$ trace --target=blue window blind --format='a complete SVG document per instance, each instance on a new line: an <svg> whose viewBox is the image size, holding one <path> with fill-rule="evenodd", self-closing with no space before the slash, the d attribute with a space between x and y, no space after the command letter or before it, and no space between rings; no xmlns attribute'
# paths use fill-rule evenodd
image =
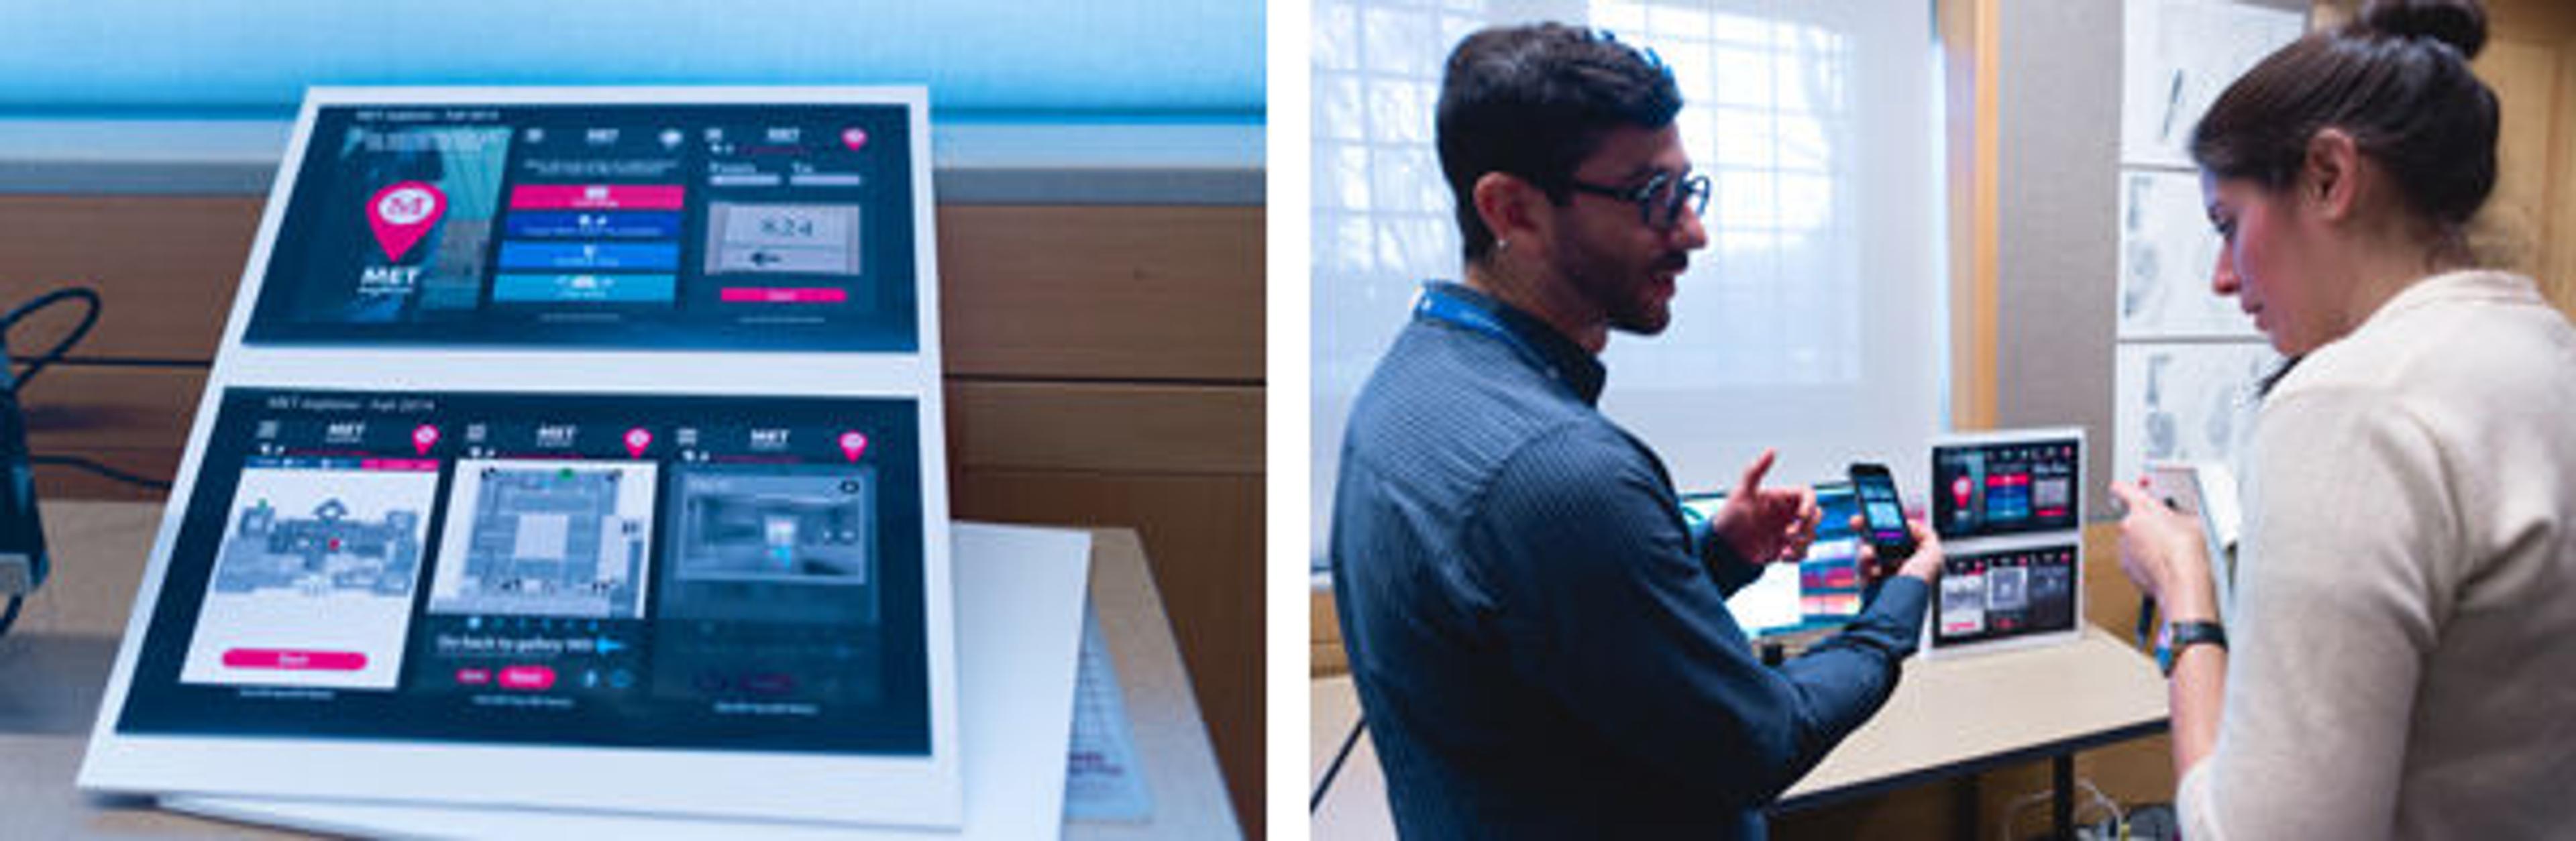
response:
<svg viewBox="0 0 2576 841"><path fill-rule="evenodd" d="M1254 0L1162 0L873 2L653 0L468 0L372 2L349 0L9 0L0 6L0 116L181 118L289 116L307 85L925 84L940 114L1045 119L1207 118L1259 122L1264 108L1263 4Z"/></svg>

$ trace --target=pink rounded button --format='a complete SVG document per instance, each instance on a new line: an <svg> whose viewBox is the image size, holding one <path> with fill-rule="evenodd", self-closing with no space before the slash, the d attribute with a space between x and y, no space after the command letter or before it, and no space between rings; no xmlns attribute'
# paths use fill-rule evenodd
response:
<svg viewBox="0 0 2576 841"><path fill-rule="evenodd" d="M231 668L291 670L352 671L363 669L367 662L364 654L355 652L266 649L230 649L225 652L222 659L224 665Z"/></svg>
<svg viewBox="0 0 2576 841"><path fill-rule="evenodd" d="M499 673L499 686L508 689L534 691L546 690L554 684L556 677L554 670L549 667L529 665L518 665L505 668Z"/></svg>

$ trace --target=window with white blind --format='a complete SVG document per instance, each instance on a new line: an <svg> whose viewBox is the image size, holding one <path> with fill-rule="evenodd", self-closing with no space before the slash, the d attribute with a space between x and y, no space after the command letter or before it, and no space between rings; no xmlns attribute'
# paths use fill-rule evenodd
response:
<svg viewBox="0 0 2576 841"><path fill-rule="evenodd" d="M1318 561L1327 545L1336 462L1351 401L1398 328L1423 280L1460 278L1462 265L1450 198L1433 145L1434 110L1445 56L1463 36L1489 24L1549 19L1607 30L1624 42L1649 49L1673 69L1686 105L1677 120L1687 151L1715 189L1704 218L1711 241L1681 281L1670 328L1660 337L1614 334L1603 359L1610 372L1602 409L1659 451L1683 490L1731 488L1742 466L1767 446L1782 451L1772 481L1800 483L1838 478L1850 460L1887 461L1901 477L1925 475L1924 441L1942 429L1947 415L1946 270L1941 248L1939 65L1927 0L1315 0L1313 28L1313 544Z"/></svg>

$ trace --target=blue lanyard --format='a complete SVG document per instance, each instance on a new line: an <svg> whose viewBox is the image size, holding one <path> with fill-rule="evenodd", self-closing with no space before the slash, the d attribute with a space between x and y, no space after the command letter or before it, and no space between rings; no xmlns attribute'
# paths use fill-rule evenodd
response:
<svg viewBox="0 0 2576 841"><path fill-rule="evenodd" d="M1424 289L1414 306L1414 317L1448 324L1495 338L1560 383L1571 387L1555 364L1506 325L1491 311L1451 295L1436 287Z"/></svg>

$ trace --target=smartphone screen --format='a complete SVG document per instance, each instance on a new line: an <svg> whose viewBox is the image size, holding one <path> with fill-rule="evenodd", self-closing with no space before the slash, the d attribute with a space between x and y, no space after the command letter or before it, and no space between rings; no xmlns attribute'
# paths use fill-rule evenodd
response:
<svg viewBox="0 0 2576 841"><path fill-rule="evenodd" d="M1899 560L1910 555L1915 546L1903 514L1899 496L1891 474L1882 464L1852 464L1849 475L1865 525L1868 541L1876 548L1881 561Z"/></svg>

